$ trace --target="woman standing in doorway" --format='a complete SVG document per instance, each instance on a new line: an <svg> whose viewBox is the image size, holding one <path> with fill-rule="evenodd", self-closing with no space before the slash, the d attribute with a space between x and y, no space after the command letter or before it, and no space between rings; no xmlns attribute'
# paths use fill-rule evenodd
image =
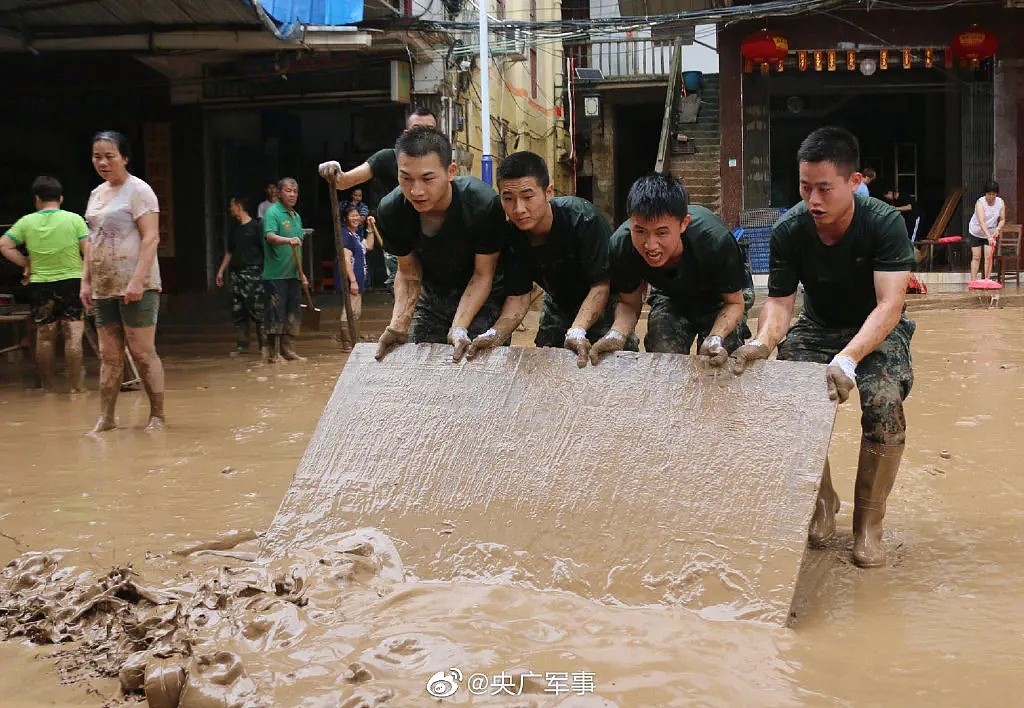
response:
<svg viewBox="0 0 1024 708"><path fill-rule="evenodd" d="M971 271L970 278L972 282L978 278L982 255L984 252L984 280L991 280L993 252L999 232L1005 224L1005 203L999 196L999 186L997 182L991 181L984 186L985 194L976 201L974 212L969 223L969 241L972 251Z"/></svg>
<svg viewBox="0 0 1024 708"><path fill-rule="evenodd" d="M80 294L84 307L94 311L99 334L101 414L92 432L101 432L115 427L115 406L122 379L125 344L136 361L151 406L147 430L161 429L164 423L164 370L155 348L155 336L161 284L157 259L159 205L155 193L148 184L128 172L130 147L124 135L113 130L95 134L92 143L92 164L103 181L90 195L85 215L89 230L89 255L85 262Z"/></svg>

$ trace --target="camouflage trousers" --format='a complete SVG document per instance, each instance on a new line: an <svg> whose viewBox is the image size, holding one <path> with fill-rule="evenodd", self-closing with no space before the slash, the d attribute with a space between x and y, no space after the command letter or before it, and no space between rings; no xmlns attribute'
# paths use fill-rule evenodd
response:
<svg viewBox="0 0 1024 708"><path fill-rule="evenodd" d="M903 404L913 385L913 373L910 344L917 325L904 314L897 325L876 350L863 359L856 368L856 381L862 408L861 424L863 437L877 443L895 445L905 441L906 421ZM778 355L779 360L803 361L826 364L855 336L860 328L825 328L801 316L780 345Z"/></svg>
<svg viewBox="0 0 1024 708"><path fill-rule="evenodd" d="M232 321L237 330L237 342L240 347L248 346L250 335L250 325L254 323L258 342L262 347L262 334L261 330L264 293L260 267L242 269L231 272L231 294L232 298L231 313Z"/></svg>
<svg viewBox="0 0 1024 708"><path fill-rule="evenodd" d="M416 304L408 336L411 343L447 343L447 335L463 294L464 290L459 288L446 288L434 286L423 283L420 295ZM468 327L469 338L477 336L493 326L499 316L503 299L492 292Z"/></svg>
<svg viewBox="0 0 1024 708"><path fill-rule="evenodd" d="M535 347L563 347L566 334L576 317L578 309L564 308L560 307L549 294L545 293L543 301L538 330L535 340ZM614 323L614 305L610 304L596 321L587 331L587 338L591 343L595 343L609 331ZM632 332L627 339L624 347L625 351L638 351L638 340Z"/></svg>
<svg viewBox="0 0 1024 708"><path fill-rule="evenodd" d="M718 311L713 311L696 318L687 317L683 314L682 307L660 291L652 288L648 300L650 311L648 317L648 328L644 343L646 352L689 354L695 339L698 351L704 339L710 332L718 315ZM723 338L723 345L730 353L739 347L751 334L746 322L746 312L744 316L733 332Z"/></svg>

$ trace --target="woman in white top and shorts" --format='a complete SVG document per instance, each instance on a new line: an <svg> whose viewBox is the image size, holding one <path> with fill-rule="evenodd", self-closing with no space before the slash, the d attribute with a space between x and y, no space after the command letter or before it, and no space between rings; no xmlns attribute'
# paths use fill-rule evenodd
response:
<svg viewBox="0 0 1024 708"><path fill-rule="evenodd" d="M127 171L131 148L123 134L112 131L96 133L92 142L92 159L94 167L104 182L91 192L85 215L89 230L89 247L81 283L81 299L86 309L94 312L99 335L101 414L92 432L98 433L115 427L114 411L122 377L124 348L126 344L137 364L150 404L147 430L161 429L164 423L164 373L162 363L155 349L155 335L161 283L157 258L159 205L155 193L147 183Z"/></svg>
<svg viewBox="0 0 1024 708"><path fill-rule="evenodd" d="M982 255L984 251L984 280L991 280L993 252L999 232L1005 223L1005 203L999 196L999 186L997 182L991 181L984 186L985 194L977 200L969 225L969 233L968 242L972 250L970 281L974 281L978 278Z"/></svg>

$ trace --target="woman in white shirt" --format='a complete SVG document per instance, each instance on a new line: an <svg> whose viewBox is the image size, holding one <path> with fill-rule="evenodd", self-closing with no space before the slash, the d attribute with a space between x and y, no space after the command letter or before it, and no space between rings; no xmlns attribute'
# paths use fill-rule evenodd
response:
<svg viewBox="0 0 1024 708"><path fill-rule="evenodd" d="M984 280L991 280L993 252L999 232L1005 223L1005 203L999 196L999 186L997 182L991 181L984 186L985 194L977 200L969 225L969 234L968 241L972 250L972 255L970 281L974 281L978 278L982 255L984 251Z"/></svg>
<svg viewBox="0 0 1024 708"><path fill-rule="evenodd" d="M157 258L159 205L155 193L147 183L127 171L131 148L123 134L112 131L96 133L92 142L92 163L103 182L91 192L85 215L89 230L89 248L83 271L80 296L84 306L94 312L99 335L101 414L92 432L98 433L115 427L115 405L121 383L126 343L137 364L150 404L147 430L161 429L164 423L164 373L162 363L155 349L155 335L161 283Z"/></svg>

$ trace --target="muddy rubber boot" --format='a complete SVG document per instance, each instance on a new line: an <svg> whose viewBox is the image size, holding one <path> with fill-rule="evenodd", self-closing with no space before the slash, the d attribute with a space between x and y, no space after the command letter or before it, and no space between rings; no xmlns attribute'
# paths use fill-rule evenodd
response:
<svg viewBox="0 0 1024 708"><path fill-rule="evenodd" d="M306 359L295 352L293 344L295 338L291 335L281 335L281 354L282 358L288 361L305 361Z"/></svg>
<svg viewBox="0 0 1024 708"><path fill-rule="evenodd" d="M824 545L833 537L836 527L835 516L839 511L841 504L840 500L832 485L829 462L827 457L824 468L815 506L814 514L810 523L808 535L809 544L813 547L820 547Z"/></svg>
<svg viewBox="0 0 1024 708"><path fill-rule="evenodd" d="M888 445L862 439L855 486L855 502L853 522L854 537L853 560L859 566L865 568L879 567L885 564L886 555L882 540L882 523L886 509L886 501L894 483L902 457L904 445Z"/></svg>
<svg viewBox="0 0 1024 708"><path fill-rule="evenodd" d="M266 344L262 349L262 358L264 363L270 364L280 362L280 357L278 351L278 343L280 336L278 335L266 335Z"/></svg>

